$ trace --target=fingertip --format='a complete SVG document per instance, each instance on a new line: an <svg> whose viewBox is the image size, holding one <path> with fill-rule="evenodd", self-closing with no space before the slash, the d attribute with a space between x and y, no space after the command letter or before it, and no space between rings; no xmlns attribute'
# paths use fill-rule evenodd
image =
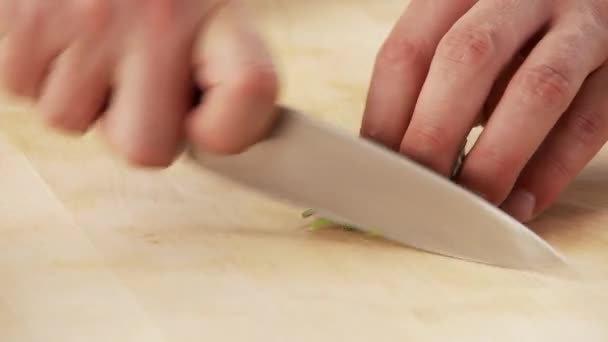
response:
<svg viewBox="0 0 608 342"><path fill-rule="evenodd" d="M162 139L156 141L149 136L138 134L138 131L133 131L131 126L116 125L121 123L115 123L116 112L110 112L108 116L104 117L99 120L99 127L109 146L117 155L121 159L131 166L156 169L161 168L167 168L174 162L178 155L178 143L168 143Z"/></svg>
<svg viewBox="0 0 608 342"><path fill-rule="evenodd" d="M70 120L69 115L64 112L51 111L47 111L41 110L41 114L43 122L46 126L51 128L64 134L75 136L80 136L86 133L90 125L90 122L78 121Z"/></svg>
<svg viewBox="0 0 608 342"><path fill-rule="evenodd" d="M113 143L112 145L129 165L147 168L167 168L172 164L175 158L175 153L160 153L149 145L143 144L136 141L130 141L125 143Z"/></svg>
<svg viewBox="0 0 608 342"><path fill-rule="evenodd" d="M43 92L36 104L37 109L41 117L43 124L51 128L64 134L78 136L85 134L98 115L94 111L95 109L82 103L70 103L71 107L55 93L48 91ZM86 112L91 109L94 112Z"/></svg>
<svg viewBox="0 0 608 342"><path fill-rule="evenodd" d="M138 167L158 169L163 169L169 167L173 163L174 159L166 156L160 156L156 154L138 150L127 150L123 152L124 159L131 165Z"/></svg>
<svg viewBox="0 0 608 342"><path fill-rule="evenodd" d="M536 212L536 208L537 202L536 196L531 192L522 188L520 188L513 191L501 205L502 209L516 219L522 222L527 222L533 218Z"/></svg>
<svg viewBox="0 0 608 342"><path fill-rule="evenodd" d="M390 137L385 131L376 126L372 124L364 123L360 129L359 135L363 138L374 142L380 144L385 147L395 151L399 150L399 138Z"/></svg>

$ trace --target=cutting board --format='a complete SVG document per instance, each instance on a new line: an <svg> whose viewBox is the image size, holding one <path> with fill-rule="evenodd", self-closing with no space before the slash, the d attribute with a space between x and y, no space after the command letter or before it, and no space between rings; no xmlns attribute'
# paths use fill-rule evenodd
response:
<svg viewBox="0 0 608 342"><path fill-rule="evenodd" d="M65 137L44 128L28 105L5 97L0 117L0 336L1 342L142 341L517 341L608 341L608 152L602 151L563 195L558 204L529 226L564 254L569 263L566 271L529 272L496 268L423 253L363 234L332 228L311 232L300 215L302 210L265 198L207 173L182 160L164 171L133 169L112 155L95 132L79 137ZM284 78L281 101L357 134L374 55L406 1L337 0L329 1L251 0L255 17L275 54Z"/></svg>

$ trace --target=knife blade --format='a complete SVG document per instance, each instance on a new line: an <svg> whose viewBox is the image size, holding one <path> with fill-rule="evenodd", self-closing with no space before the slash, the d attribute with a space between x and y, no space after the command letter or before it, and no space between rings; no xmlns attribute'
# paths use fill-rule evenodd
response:
<svg viewBox="0 0 608 342"><path fill-rule="evenodd" d="M200 166L232 181L278 200L314 209L322 216L340 223L372 230L388 239L409 247L439 255L475 262L510 268L536 268L563 262L561 255L545 241L524 225L476 195L446 178L432 172L411 160L371 142L321 122L289 108L280 107L280 119L269 136L242 153L230 155L217 155L188 147L188 153Z"/></svg>

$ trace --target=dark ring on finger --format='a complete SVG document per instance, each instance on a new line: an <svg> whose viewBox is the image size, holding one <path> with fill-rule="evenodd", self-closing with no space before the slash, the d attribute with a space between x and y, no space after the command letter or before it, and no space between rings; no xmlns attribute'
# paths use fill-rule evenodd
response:
<svg viewBox="0 0 608 342"><path fill-rule="evenodd" d="M452 180L456 179L459 176L462 169L462 166L466 157L466 147L467 141L466 138L460 150L459 155L452 170L450 178Z"/></svg>

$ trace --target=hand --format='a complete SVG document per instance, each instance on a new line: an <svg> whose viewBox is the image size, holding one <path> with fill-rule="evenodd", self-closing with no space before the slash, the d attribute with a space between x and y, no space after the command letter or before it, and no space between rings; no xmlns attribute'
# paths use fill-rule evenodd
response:
<svg viewBox="0 0 608 342"><path fill-rule="evenodd" d="M570 182L594 156L608 139L608 100L603 94L608 84L608 0L542 0L534 1L512 0L413 0L378 53L360 134L400 152L443 176L449 175L463 143L472 128L480 123L484 124L483 131L466 158L456 181L523 222L533 219L551 205Z"/></svg>
<svg viewBox="0 0 608 342"><path fill-rule="evenodd" d="M278 84L271 58L256 32L252 28L237 1L211 0L2 0L0 4L0 31L3 35L0 44L0 82L4 89L16 95L35 100L46 122L53 127L72 133L86 132L94 122L99 122L111 145L130 162L139 165L156 167L169 165L179 153L184 139L190 140L200 148L221 153L236 153L254 143L264 135L275 118L274 105ZM204 92L204 101L197 105L193 96L194 83Z"/></svg>

